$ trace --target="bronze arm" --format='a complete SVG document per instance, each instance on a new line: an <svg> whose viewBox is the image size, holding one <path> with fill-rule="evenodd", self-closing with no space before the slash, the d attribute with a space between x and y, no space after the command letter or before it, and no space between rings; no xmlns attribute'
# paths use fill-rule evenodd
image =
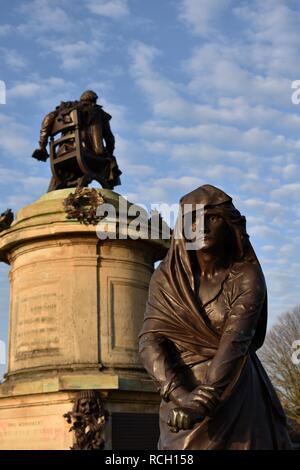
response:
<svg viewBox="0 0 300 470"><path fill-rule="evenodd" d="M235 296L231 305L231 310L226 323L220 342L219 347L207 371L205 383L216 388L222 394L238 370L241 363L249 351L250 346L256 330L256 326L266 297L266 289L263 276L256 265L248 264L243 267L243 272L236 284L236 289Z"/></svg>

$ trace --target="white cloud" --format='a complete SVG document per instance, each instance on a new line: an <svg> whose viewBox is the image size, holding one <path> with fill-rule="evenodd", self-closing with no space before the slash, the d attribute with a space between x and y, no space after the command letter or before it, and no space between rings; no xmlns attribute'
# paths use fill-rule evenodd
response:
<svg viewBox="0 0 300 470"><path fill-rule="evenodd" d="M194 94L208 102L212 102L215 97L238 97L242 96L247 99L248 104L286 105L290 105L291 93L291 77L280 77L273 72L266 70L264 74L255 69L255 62L250 64L245 58L249 57L252 47L242 42L238 47L225 43L213 40L195 48L190 58L184 62L183 66L185 71L190 74L189 90Z"/></svg>
<svg viewBox="0 0 300 470"><path fill-rule="evenodd" d="M62 6L65 4L65 0L33 0L26 2L22 2L19 10L24 16L24 23L20 24L17 29L23 33L30 34L54 32L55 33L66 33L72 29L72 20L65 10Z"/></svg>
<svg viewBox="0 0 300 470"><path fill-rule="evenodd" d="M275 249L269 263L265 265L264 270L268 288L269 308L269 315L271 322L275 320L277 315L286 311L299 303L299 284L298 280L299 268L299 264L295 263L294 264L289 262L288 258L276 258L277 250ZM288 266L284 265L287 260Z"/></svg>
<svg viewBox="0 0 300 470"><path fill-rule="evenodd" d="M285 164L286 157L283 154L277 164L272 166L272 170L275 174L279 175L285 180L294 181L298 181L300 177L300 166L298 162L297 163L291 162L287 162L287 164ZM298 160L298 155L297 158Z"/></svg>
<svg viewBox="0 0 300 470"><path fill-rule="evenodd" d="M12 191L6 191L5 195L3 195L1 202L1 206L4 210L9 207L13 209L14 212L25 205L33 201L33 199L46 192L49 184L49 178L33 175L33 168L25 164L23 169L21 165L19 170L13 170L8 167L0 166L0 175L2 186L15 189ZM27 155L23 155L23 160L22 164L26 163L24 159Z"/></svg>
<svg viewBox="0 0 300 470"><path fill-rule="evenodd" d="M193 101L186 101L184 106L188 113L184 115L186 121L191 122L196 122L203 124L215 123L232 124L245 128L253 126L254 122L256 126L263 127L268 127L272 126L276 131L292 133L297 139L299 135L300 121L300 116L296 114L290 114L262 104L251 104L246 97L223 97L216 98L212 93L211 102L207 104L199 103L197 96L193 97ZM173 121L178 120L182 121L182 115L172 114L172 104L170 99L168 111L168 101L165 105L162 117L172 118ZM153 128L157 123L149 121L144 124L144 130L146 133L149 126L149 134L152 126ZM183 137L187 131L186 127L177 126L179 135L180 129ZM194 131L196 134L196 127Z"/></svg>
<svg viewBox="0 0 300 470"><path fill-rule="evenodd" d="M38 83L30 82L22 82L13 86L8 92L10 96L11 97L16 98L14 97L23 98L30 98L36 95L36 93L40 91L42 86Z"/></svg>
<svg viewBox="0 0 300 470"><path fill-rule="evenodd" d="M128 199L147 205L164 203L173 204L179 203L179 197L174 202L174 193L178 191L182 195L187 193L204 183L203 179L192 176L183 176L179 177L169 176L162 178L149 178L146 185L138 179L136 182L135 191L128 194Z"/></svg>
<svg viewBox="0 0 300 470"><path fill-rule="evenodd" d="M92 63L97 58L98 54L104 50L104 43L99 38L89 41L81 40L74 42L69 42L45 39L41 41L42 45L53 53L61 62L62 69L69 71L76 70Z"/></svg>
<svg viewBox="0 0 300 470"><path fill-rule="evenodd" d="M21 177L21 173L20 172L16 170L12 170L11 168L0 166L0 176L2 184L8 184L15 183Z"/></svg>
<svg viewBox="0 0 300 470"><path fill-rule="evenodd" d="M180 17L184 16L188 25L192 27L194 32L208 35L206 42L199 42L189 60L184 62L183 69L190 74L189 90L199 99L210 103L218 97L228 96L232 97L243 96L249 104L265 104L269 106L290 106L291 90L291 81L298 78L298 65L295 59L298 55L300 35L299 28L300 12L296 5L292 6L280 1L267 0L263 2L256 0L252 2L235 2L235 9L234 2L190 0L181 0L182 11ZM215 31L217 22L223 14L221 27ZM225 28L228 15L232 28ZM226 5L226 13L222 10ZM236 36L233 41L232 34Z"/></svg>
<svg viewBox="0 0 300 470"><path fill-rule="evenodd" d="M221 164L215 164L215 165L207 167L203 169L203 176L212 180L217 180L221 182L225 180L228 180L232 182L240 182L245 177L245 173L243 170L233 166ZM253 176L250 172L246 174L247 179L251 179Z"/></svg>
<svg viewBox="0 0 300 470"><path fill-rule="evenodd" d="M204 183L210 183L222 187L232 195L232 190L242 197L236 198L237 206L246 215L251 239L258 248L262 245L272 247L261 252L272 256L262 261L267 268L267 280L270 286L270 310L273 317L279 313L283 301L282 292L277 289L278 282L284 283L286 268L297 251L290 246L289 240L294 239L298 230L296 209L291 207L295 215L295 224L291 223L287 203L292 203L287 193L284 201L274 198L282 184L282 180L296 180L300 142L298 138L300 120L298 114L288 112L283 106L290 105L291 82L289 77L281 76L255 65L255 47L249 39L247 45L238 39L236 45L214 39L206 46L201 43L194 50L190 61L183 62L183 69L190 74L189 90L181 83L165 78L162 65L163 59L161 51L141 43L131 50L132 63L131 73L146 98L154 116L140 125L140 132L144 139L143 144L151 155L168 159L169 169L175 174L192 178L190 186L181 189L178 180L173 174L159 183L150 179L146 185L137 184L136 191L132 196L139 196L144 193L151 202L159 200L173 202L173 193L184 193ZM280 274L276 274L274 266L281 266Z"/></svg>
<svg viewBox="0 0 300 470"><path fill-rule="evenodd" d="M275 252L276 248L274 245L263 245L261 248L262 251L268 252L272 253Z"/></svg>
<svg viewBox="0 0 300 470"><path fill-rule="evenodd" d="M263 70L267 70L271 74L279 74L283 76L291 76L299 73L296 59L299 47L299 30L300 12L298 8L286 2L269 0L263 2L256 0L244 4L235 8L235 15L248 25L247 33L247 40L250 42L251 48L250 62L254 63Z"/></svg>
<svg viewBox="0 0 300 470"><path fill-rule="evenodd" d="M121 176L122 184L126 184L126 180L128 177L128 182L134 184L135 186L137 182L140 183L142 174L146 178L147 178L155 173L155 169L152 164L147 164L147 160L140 158L141 153L141 149L137 142L134 142L123 137L121 134L115 133L116 141L116 145L115 154L117 158L120 169L125 173ZM110 107L106 107L107 111L109 112L111 111ZM112 129L114 133L115 127L112 123Z"/></svg>
<svg viewBox="0 0 300 470"><path fill-rule="evenodd" d="M271 196L276 199L278 199L282 201L282 203L287 203L287 201L294 201L299 202L300 198L300 183L291 183L289 184L285 184L278 188L273 190L271 193Z"/></svg>
<svg viewBox="0 0 300 470"><path fill-rule="evenodd" d="M202 143L206 142L210 144L213 142L215 146L226 146L226 150L231 149L236 149L247 152L252 151L269 154L275 154L281 151L287 151L295 148L295 143L284 136L280 134L275 134L267 129L261 129L257 127L250 128L245 131L233 126L227 126L220 124L201 124L197 126L189 127L162 124L150 121L144 124L141 128L142 132L151 136L168 137L168 139L185 140L189 141L196 140Z"/></svg>
<svg viewBox="0 0 300 470"><path fill-rule="evenodd" d="M53 108L55 106L62 100L70 99L74 99L73 93L76 87L71 81L67 81L60 77L52 76L46 79L40 77L36 75L32 75L31 80L14 83L8 90L7 93L9 100L19 99L23 99L25 100L35 98L38 105L46 111L49 112L49 107Z"/></svg>
<svg viewBox="0 0 300 470"><path fill-rule="evenodd" d="M24 158L24 155L32 153L32 145L30 141L27 136L29 129L13 118L2 114L0 114L0 121L1 125L0 130L0 151L1 149L6 157L13 156L21 158Z"/></svg>
<svg viewBox="0 0 300 470"><path fill-rule="evenodd" d="M172 81L165 78L155 71L153 64L154 59L160 56L160 51L156 48L147 45L141 42L136 42L130 49L130 54L132 59L132 63L130 69L132 75L138 85L146 95L148 101L152 108L154 113L161 116L179 116L188 115L189 109L189 104L179 96L176 85Z"/></svg>
<svg viewBox="0 0 300 470"><path fill-rule="evenodd" d="M297 58L299 46L299 23L300 13L298 8L273 0L246 2L181 0L180 17L192 32L206 37L206 42L199 42L189 60L183 62L183 70L190 74L189 90L194 96L196 101L214 103L216 99L225 97L238 98L242 97L247 101L250 114L246 112L246 107L229 107L226 116L226 109L217 110L218 119L232 119L240 115L241 123L252 119L256 111L258 124L271 117L271 113L266 113L264 109L250 109L249 105L266 105L271 112L270 106L289 106L291 81L298 76ZM293 127L296 133L295 122L299 117L281 114L282 119L277 115L275 125L282 128ZM233 28L227 27L227 21ZM273 108L272 115L277 112Z"/></svg>
<svg viewBox="0 0 300 470"><path fill-rule="evenodd" d="M116 136L116 156L123 172L120 192L127 191L132 201L161 202L178 202L179 196L204 183L216 184L234 196L237 207L246 215L250 234L263 256L271 295L271 310L278 309L284 298L285 275L288 266L296 273L297 252L295 240L300 228L299 187L300 116L297 108L291 105L291 80L298 79L299 15L293 19L291 1L278 8L284 1L261 1L183 0L179 2L166 2L166 7L177 11L180 2L180 19L195 36L187 41L181 25L172 23L172 11L161 41L158 22L152 30L144 28L141 36L141 21L133 14L129 17L130 1L73 0L30 0L21 7L22 23L16 33L14 47L20 54L24 49L30 58L29 46L33 45L33 53L39 50L38 67L44 67L50 61L54 76L29 74L9 83L8 98L13 107L18 103L19 120L0 117L0 146L3 161L14 157L31 171L10 172L0 168L2 183L19 188L10 198L2 199L2 203L21 206L32 200L32 195L44 192L48 184L49 165L40 165L29 157L35 145L29 140L33 133L37 134L41 111L48 112L62 100L79 98L81 87L95 89L106 111L113 115L112 129ZM130 59L121 57L120 48L141 37L144 42L134 42L130 48ZM29 110L23 121L27 126L19 125L25 106L37 115L32 123ZM11 54L11 66L22 68L22 60ZM128 81L128 66L134 85L141 91L139 96ZM27 34L25 46L19 48L17 40L24 39L20 32ZM17 29L4 27L2 35ZM121 20L120 25L104 19ZM181 42L177 52L177 40ZM232 9L234 2L239 8Z"/></svg>
<svg viewBox="0 0 300 470"><path fill-rule="evenodd" d="M203 36L217 32L218 21L225 9L229 7L232 2L231 0L180 0L179 17L194 33Z"/></svg>
<svg viewBox="0 0 300 470"><path fill-rule="evenodd" d="M283 215L284 211L285 211L285 207L279 203L270 201L266 201L265 199L250 198L246 200L245 199L244 204L245 206L256 210L260 213L263 213L268 216L274 216Z"/></svg>
<svg viewBox="0 0 300 470"><path fill-rule="evenodd" d="M24 192L21 194L16 194L8 195L6 199L5 198L5 203L4 207L9 207L10 209L11 207L14 212L20 208L24 207L24 206L33 202L33 199L31 194L24 194ZM18 184L21 186L20 181L16 184ZM45 187L44 190L43 192L45 192Z"/></svg>
<svg viewBox="0 0 300 470"><path fill-rule="evenodd" d="M49 179L45 177L28 175L22 182L24 188L26 192L41 194L43 194L47 190L49 183Z"/></svg>
<svg viewBox="0 0 300 470"><path fill-rule="evenodd" d="M137 84L142 90L153 112L156 116L182 122L183 115L187 122L216 123L222 122L228 124L233 123L239 126L250 127L245 134L245 143L249 142L252 149L257 150L257 146L263 147L267 150L267 139L271 139L272 143L271 147L280 151L286 150L284 139L282 132L292 130L297 138L300 121L299 115L284 113L270 106L274 103L290 102L290 81L275 78L255 76L241 69L242 77L237 73L238 64L233 64L234 68L229 77L224 71L215 73L215 68L223 64L219 45L215 44L205 52L206 58L201 56L199 49L186 64L185 69L190 70L194 77L190 82L190 88L194 95L191 102L181 96L182 85L165 78L155 67L154 61L160 58L162 52L143 43L136 43L130 50L132 59L131 72ZM197 125L193 129L173 126L172 133L187 135L196 134L198 130ZM271 127L282 133L275 136L270 132L264 132L260 127ZM201 103L201 98L210 103L208 104ZM200 51L204 50L207 46L203 46ZM231 64L229 58L226 63ZM209 63L214 70L210 70ZM227 57L231 56L230 50ZM147 122L144 127L148 126Z"/></svg>
<svg viewBox="0 0 300 470"><path fill-rule="evenodd" d="M250 227L249 232L252 236L263 238L272 239L281 237L280 236L280 232L278 230L274 229L273 229L266 224L264 225L254 225Z"/></svg>
<svg viewBox="0 0 300 470"><path fill-rule="evenodd" d="M102 99L100 94L99 97L99 102L108 113L112 115L111 126L114 133L117 133L121 131L127 130L131 128L132 124L129 120L128 116L129 112L127 107L113 103L104 98ZM97 88L87 86L88 89L99 89Z"/></svg>
<svg viewBox="0 0 300 470"><path fill-rule="evenodd" d="M137 178L137 175L143 175L144 177L148 177L152 176L155 172L154 168L148 165L133 163L130 162L123 158L122 154L118 159L119 167L125 171L126 169L125 175L126 177L131 178ZM125 178L121 176L121 180Z"/></svg>
<svg viewBox="0 0 300 470"><path fill-rule="evenodd" d="M13 69L21 69L25 67L27 63L27 61L17 50L1 47L0 50L4 63L9 67Z"/></svg>
<svg viewBox="0 0 300 470"><path fill-rule="evenodd" d="M9 24L4 24L0 25L0 36L4 36L8 34L12 30L12 26Z"/></svg>
<svg viewBox="0 0 300 470"><path fill-rule="evenodd" d="M114 19L118 19L128 15L129 13L129 8L127 0L90 0L87 5L88 9L94 14Z"/></svg>
<svg viewBox="0 0 300 470"><path fill-rule="evenodd" d="M295 246L291 243L287 243L289 244L285 244L280 247L279 248L279 253L281 256L285 256L285 262L290 263L290 261L289 257L293 257L296 256L297 252L297 250Z"/></svg>

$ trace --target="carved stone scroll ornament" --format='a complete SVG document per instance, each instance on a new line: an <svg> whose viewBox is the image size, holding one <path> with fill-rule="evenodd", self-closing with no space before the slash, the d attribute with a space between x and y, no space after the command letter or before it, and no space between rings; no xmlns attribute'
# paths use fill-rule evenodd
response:
<svg viewBox="0 0 300 470"><path fill-rule="evenodd" d="M74 193L70 193L68 197L64 201L64 207L67 214L67 219L77 219L81 223L87 225L91 224L96 225L100 219L97 215L97 207L105 202L103 197L98 193L96 189L82 188L77 188Z"/></svg>
<svg viewBox="0 0 300 470"><path fill-rule="evenodd" d="M72 425L69 431L75 433L75 444L69 449L74 450L100 450L104 449L105 443L103 435L104 426L108 419L108 413L104 408L98 391L88 390L90 391L85 391L79 392L72 411L64 414L64 417L68 423Z"/></svg>
<svg viewBox="0 0 300 470"><path fill-rule="evenodd" d="M5 230L9 228L11 225L14 219L14 215L11 209L8 209L0 215L0 232Z"/></svg>

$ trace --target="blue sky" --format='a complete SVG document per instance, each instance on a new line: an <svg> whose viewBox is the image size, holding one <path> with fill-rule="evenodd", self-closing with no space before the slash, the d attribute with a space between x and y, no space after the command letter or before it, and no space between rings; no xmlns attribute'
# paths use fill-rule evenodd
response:
<svg viewBox="0 0 300 470"><path fill-rule="evenodd" d="M91 88L97 92L104 107L113 117L111 125L116 137L116 155L123 173L122 186L117 190L136 203L175 203L184 194L204 183L209 183L220 187L234 197L235 204L247 218L249 234L263 267L269 290L269 316L271 325L277 315L300 302L298 274L300 269L299 241L300 215L299 201L300 195L300 108L291 101L291 82L300 78L299 56L300 44L300 6L298 1L268 0L261 1L201 0L11 0L0 4L0 78L7 86L7 104L0 104L0 211L10 207L15 211L36 199L46 191L50 175L49 166L29 158L36 145L41 118L62 100L78 98L83 90ZM8 306L8 268L0 265L0 340L6 340Z"/></svg>

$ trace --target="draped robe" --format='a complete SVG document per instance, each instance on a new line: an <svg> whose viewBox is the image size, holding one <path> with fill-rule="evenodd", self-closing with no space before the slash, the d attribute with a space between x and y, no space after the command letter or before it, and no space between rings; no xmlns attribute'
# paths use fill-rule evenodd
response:
<svg viewBox="0 0 300 470"><path fill-rule="evenodd" d="M267 312L267 294L263 273L249 241L244 240L243 254L225 272L221 283L205 304L201 304L199 293L195 291L195 282L192 262L183 237L177 238L173 237L168 254L152 276L144 322L140 335L140 353L144 366L157 385L162 398L160 409L160 437L158 445L159 450L290 449L291 445L287 431L285 415L275 391L263 367L256 354L256 350L263 344L266 330ZM176 433L171 432L167 423L170 410L176 407L169 396L178 385L191 392L199 383L215 387L221 397L215 410L188 430L181 430ZM181 202L197 202L221 210L224 203L231 204L231 198L216 188L206 185L184 197Z"/></svg>

